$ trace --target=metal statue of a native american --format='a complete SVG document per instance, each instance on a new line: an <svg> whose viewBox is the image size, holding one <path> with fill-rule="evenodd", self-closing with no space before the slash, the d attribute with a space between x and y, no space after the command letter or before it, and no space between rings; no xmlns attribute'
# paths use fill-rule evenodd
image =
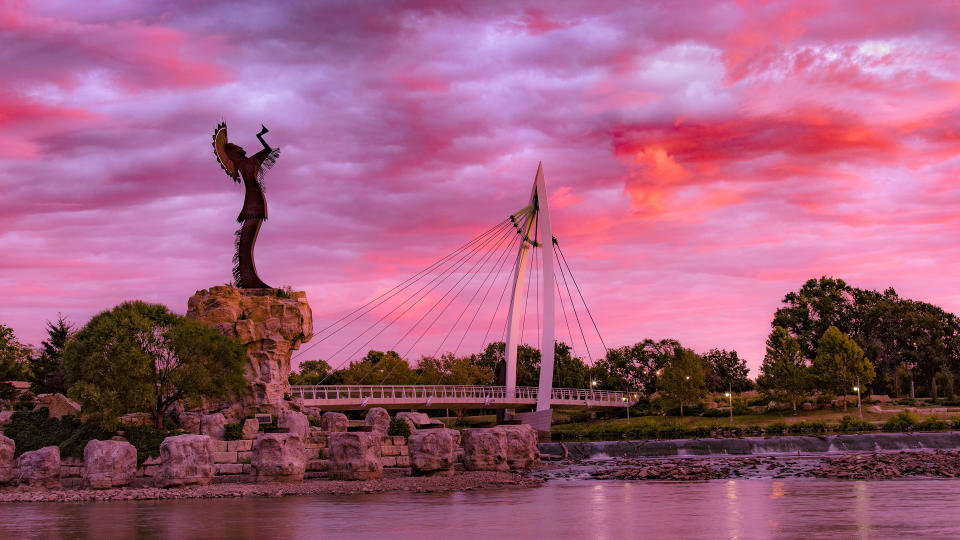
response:
<svg viewBox="0 0 960 540"><path fill-rule="evenodd" d="M270 147L262 138L268 131L264 126L256 136L264 148L249 158L242 147L228 142L226 123L219 123L213 134L213 142L214 152L221 167L235 182L244 184L245 194L243 207L236 220L242 225L235 233L235 249L233 275L235 285L240 288L270 288L257 275L253 257L254 246L260 226L267 217L267 209L263 189L263 178L265 171L271 168L279 156L279 149Z"/></svg>

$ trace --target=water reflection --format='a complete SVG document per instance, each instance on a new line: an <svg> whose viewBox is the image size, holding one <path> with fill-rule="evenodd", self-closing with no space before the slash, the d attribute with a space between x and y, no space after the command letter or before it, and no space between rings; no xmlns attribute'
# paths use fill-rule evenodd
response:
<svg viewBox="0 0 960 540"><path fill-rule="evenodd" d="M387 494L356 496L334 496L67 504L0 504L0 538L92 538L100 540L119 538L414 538L420 540L486 538L798 538L845 538L960 537L960 516L953 511L953 502L960 499L960 480L841 481L801 479L729 480L693 483L555 481L540 489L480 491L450 494Z"/></svg>

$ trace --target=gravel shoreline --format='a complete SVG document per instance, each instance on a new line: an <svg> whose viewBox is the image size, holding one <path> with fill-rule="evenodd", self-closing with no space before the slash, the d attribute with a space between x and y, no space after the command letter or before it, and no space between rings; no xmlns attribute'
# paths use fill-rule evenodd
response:
<svg viewBox="0 0 960 540"><path fill-rule="evenodd" d="M618 458L602 460L576 460L553 462L531 476L545 480L564 478L580 478L630 480L693 481L733 478L821 478L863 480L893 479L907 477L960 478L960 450L918 450L891 452L862 452L827 455L808 454L804 455L787 454L771 455L634 458Z"/></svg>
<svg viewBox="0 0 960 540"><path fill-rule="evenodd" d="M349 481L309 480L299 483L268 483L262 484L240 483L229 483L179 488L123 488L103 490L57 489L28 488L24 486L0 488L0 503L11 502L75 502L151 500L242 497L271 497L326 494L345 495L396 492L421 493L467 491L477 489L500 488L524 488L540 486L544 480L511 473L466 471L447 477L395 477L372 481Z"/></svg>

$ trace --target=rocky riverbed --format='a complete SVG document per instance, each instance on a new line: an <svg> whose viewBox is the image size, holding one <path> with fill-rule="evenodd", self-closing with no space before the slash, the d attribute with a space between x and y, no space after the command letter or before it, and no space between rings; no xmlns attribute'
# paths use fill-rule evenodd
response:
<svg viewBox="0 0 960 540"><path fill-rule="evenodd" d="M618 458L599 460L569 460L550 463L530 476L547 480L557 478L584 478L603 479L689 481L729 478L778 478L801 477L841 479L892 479L908 477L925 477L948 478L960 477L960 450L934 450L930 451L868 452L833 455L775 455L646 458Z"/></svg>
<svg viewBox="0 0 960 540"><path fill-rule="evenodd" d="M414 477L403 476L367 481L346 481L310 480L298 483L230 483L180 488L121 488L101 490L52 489L20 487L0 488L0 502L69 502L174 499L241 497L276 497L293 495L352 494L395 492L407 492L422 493L464 491L489 488L516 487L532 487L541 485L543 480L514 473L464 471L451 476Z"/></svg>

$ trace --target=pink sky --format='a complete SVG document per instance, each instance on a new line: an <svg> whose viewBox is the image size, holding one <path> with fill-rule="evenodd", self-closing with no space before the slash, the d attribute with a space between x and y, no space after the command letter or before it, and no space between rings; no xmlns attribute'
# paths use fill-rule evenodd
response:
<svg viewBox="0 0 960 540"><path fill-rule="evenodd" d="M243 192L220 171L208 146L213 126L225 119L233 141L252 149L261 122L283 154L266 179L270 214L257 243L257 267L266 282L307 291L319 327L445 254L525 204L538 161L543 161L553 206L553 224L610 347L671 336L700 352L716 346L739 351L756 374L773 313L783 296L811 277L832 275L864 288L896 288L900 294L960 312L960 252L957 248L960 152L960 7L954 2L647 2L598 2L418 2L396 3L322 2L288 3L146 2L5 2L0 9L0 291L0 318L22 341L36 345L58 312L79 323L129 298L163 303L182 314L193 291L229 281L235 222Z"/></svg>

